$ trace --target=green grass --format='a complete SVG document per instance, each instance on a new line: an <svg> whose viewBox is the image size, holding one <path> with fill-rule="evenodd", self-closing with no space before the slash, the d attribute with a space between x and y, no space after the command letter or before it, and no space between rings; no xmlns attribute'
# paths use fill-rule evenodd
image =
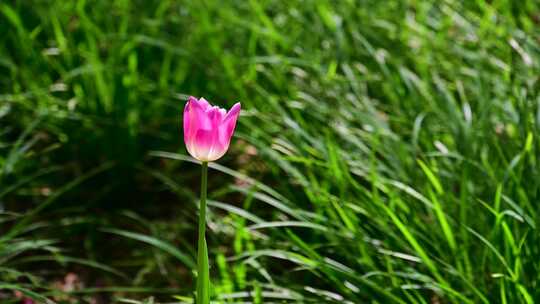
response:
<svg viewBox="0 0 540 304"><path fill-rule="evenodd" d="M194 294L199 166L192 163L183 146L180 122L183 105L188 95L201 96L224 107L241 100L243 111L229 154L217 163L210 164L208 240L214 300L220 303L533 303L540 298L540 249L538 200L540 196L540 4L533 0L285 1L20 1L0 1L0 299L14 303L13 290L38 300L114 303L139 303L189 302ZM82 283L71 292L58 288L68 273L75 273Z"/></svg>

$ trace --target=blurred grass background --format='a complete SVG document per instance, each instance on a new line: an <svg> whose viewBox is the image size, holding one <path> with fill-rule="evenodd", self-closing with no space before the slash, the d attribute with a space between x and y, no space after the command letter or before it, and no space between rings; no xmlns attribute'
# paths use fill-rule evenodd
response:
<svg viewBox="0 0 540 304"><path fill-rule="evenodd" d="M19 303L24 296L40 303L149 303L191 302L193 288L199 169L185 154L180 124L182 107L188 95L201 96L225 108L241 100L243 111L231 149L210 171L210 204L208 234L215 303L535 303L540 299L539 172L540 82L540 3L534 0L274 1L141 1L133 0L91 1L13 0L0 3L0 302Z"/></svg>

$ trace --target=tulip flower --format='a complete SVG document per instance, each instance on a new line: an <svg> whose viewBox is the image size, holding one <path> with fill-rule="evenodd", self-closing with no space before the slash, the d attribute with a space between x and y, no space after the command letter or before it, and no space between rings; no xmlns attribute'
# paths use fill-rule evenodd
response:
<svg viewBox="0 0 540 304"><path fill-rule="evenodd" d="M211 106L203 97L198 100L194 97L189 97L184 109L183 125L184 127L184 140L189 154L195 158L203 162L215 161L223 156L228 149L231 138L233 134L238 116L241 108L240 103L236 103L228 112L224 109L215 106Z"/></svg>
<svg viewBox="0 0 540 304"><path fill-rule="evenodd" d="M225 110L216 106L212 106L203 98L197 99L194 97L189 97L184 109L183 119L184 139L189 154L202 162L201 194L200 198L199 217L198 244L198 252L197 263L198 267L197 280L196 304L210 304L210 286L208 253L205 235L206 219L207 175L208 162L217 160L223 156L228 149L236 124L241 108L240 103L236 103L228 112Z"/></svg>

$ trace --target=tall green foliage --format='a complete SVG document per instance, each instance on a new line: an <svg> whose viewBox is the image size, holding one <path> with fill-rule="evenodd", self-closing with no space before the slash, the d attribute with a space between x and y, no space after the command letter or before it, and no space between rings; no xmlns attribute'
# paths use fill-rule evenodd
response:
<svg viewBox="0 0 540 304"><path fill-rule="evenodd" d="M536 0L510 1L421 0L399 1L95 1L9 1L0 3L0 198L2 209L0 260L1 289L24 290L29 297L61 298L43 278L56 281L69 271L80 272L88 287L70 296L82 299L103 296L104 301L133 302L125 298L191 299L195 261L199 167L190 163L181 144L180 114L187 95L201 96L224 106L241 100L244 111L230 154L209 170L222 172L209 182L208 214L210 270L217 300L227 303L246 301L261 303L533 303L540 295L538 222L540 94L540 7ZM63 268L43 274L44 261L54 261Z"/></svg>

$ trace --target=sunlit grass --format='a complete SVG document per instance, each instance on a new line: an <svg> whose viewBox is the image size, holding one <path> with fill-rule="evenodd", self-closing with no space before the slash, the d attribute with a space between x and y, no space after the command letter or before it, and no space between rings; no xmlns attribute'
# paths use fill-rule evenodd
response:
<svg viewBox="0 0 540 304"><path fill-rule="evenodd" d="M190 301L195 257L199 167L192 164L183 149L180 125L181 110L187 95L203 96L226 107L240 100L244 109L231 151L222 161L209 165L215 176L209 184L209 244L214 300L225 303L533 303L538 297L540 242L537 231L540 172L538 168L540 112L540 6L534 1L306 1L302 2L260 1L109 1L0 2L0 222L0 289L18 290L35 299L70 297L124 303ZM60 281L67 272L76 272L86 284L74 292L62 292L49 282Z"/></svg>

